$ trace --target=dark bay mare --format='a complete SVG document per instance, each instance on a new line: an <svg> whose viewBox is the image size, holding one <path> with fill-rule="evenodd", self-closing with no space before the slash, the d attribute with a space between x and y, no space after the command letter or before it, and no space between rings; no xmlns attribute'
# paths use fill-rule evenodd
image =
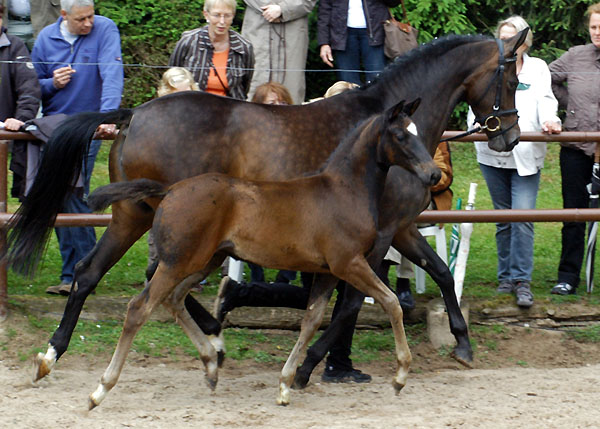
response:
<svg viewBox="0 0 600 429"><path fill-rule="evenodd" d="M187 179L168 187L160 182L144 179L114 183L98 188L89 198L90 207L102 209L115 202L130 199L141 201L161 201L156 210L152 230L157 240L158 266L147 287L130 301L122 333L110 364L103 375L99 387L90 397L90 408L97 407L117 382L134 337L159 304L167 306L196 346L205 365L208 385L214 390L217 382L218 359L216 350L185 309L184 300L192 286L219 267L228 254L264 266L334 275L375 298L389 315L396 342L397 371L393 384L398 391L406 384L411 357L404 331L402 310L395 295L377 276L365 258L381 237L378 233L379 205L390 166L398 165L413 173L424 186L431 186L439 181L441 173L419 138L417 129L409 116L418 105L419 99L407 104L403 102L364 121L342 141L319 173L285 181L254 181L235 178L219 173L209 173ZM278 405L288 405L291 387L299 359L320 325L334 286L333 282L316 282L313 286L298 340L283 368L279 383ZM389 247L392 235L383 238Z"/></svg>
<svg viewBox="0 0 600 429"><path fill-rule="evenodd" d="M249 103L198 92L179 93L159 98L131 110L75 115L62 124L49 141L37 178L10 227L8 262L15 271L32 273L42 254L53 223L71 183L77 175L95 128L102 123L118 123L122 125L110 153L110 181L115 182L146 178L169 184L206 172L220 172L235 177L263 180L280 180L296 177L318 168L350 130L361 121L405 99L421 98L421 107L412 117L429 152L433 154L455 105L463 99L470 103L480 123L492 124L487 130L490 146L497 150L512 150L520 135L514 101L517 79L512 58L525 37L525 31L503 42L481 36L448 36L419 47L394 62L371 84L316 103L300 106L277 106ZM453 279L447 267L418 232L413 220L428 206L430 190L402 168L393 167L387 177L378 227L382 234L394 233L393 246L430 275L442 291L449 316L451 330L457 340L454 357L465 364L473 360L467 329L456 299ZM50 340L47 353L37 357L37 379L45 376L67 348L85 300L103 276L150 227L155 211L145 202L121 201L113 206L112 221L92 252L76 266L74 283L60 325ZM345 288L351 296L327 333L307 353L312 363L304 366L309 375L315 360L325 355L330 339L361 305L361 296L351 288ZM219 335L220 326L190 295L185 302L191 315L207 334ZM368 262L376 266L388 249L372 249ZM304 385L308 379L305 372L298 385ZM218 352L223 347L215 342Z"/></svg>

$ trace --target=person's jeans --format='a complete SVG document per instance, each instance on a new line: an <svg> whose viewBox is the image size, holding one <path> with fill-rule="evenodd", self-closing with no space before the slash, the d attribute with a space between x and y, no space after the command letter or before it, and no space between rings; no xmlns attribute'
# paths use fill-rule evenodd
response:
<svg viewBox="0 0 600 429"><path fill-rule="evenodd" d="M368 30L348 27L347 32L346 50L332 50L335 62L335 66L338 70L337 74L339 80L355 83L361 85L362 83L360 70L364 69L365 73L366 83L371 81L385 68L385 58L383 45L373 46L369 46L369 41ZM363 68L361 69L361 59Z"/></svg>
<svg viewBox="0 0 600 429"><path fill-rule="evenodd" d="M560 155L560 160L563 206L565 208L589 208L589 195L586 185L590 183L593 164L593 159L582 151L561 146ZM585 249L585 238L586 222L564 222L562 229L562 248L558 271L558 282L565 282L575 287L579 284Z"/></svg>
<svg viewBox="0 0 600 429"><path fill-rule="evenodd" d="M531 281L533 265L534 226L532 222L496 223L496 237L498 260L498 282L504 282ZM536 200L541 172L527 176L519 176L517 169L510 169L498 168L480 164L481 171L486 181L492 200L495 209L534 209L536 205Z"/></svg>
<svg viewBox="0 0 600 429"><path fill-rule="evenodd" d="M61 227L55 229L59 244L62 261L61 283L70 283L73 281L75 265L92 250L95 245L96 241L95 231L93 227ZM84 178L84 194L82 198L73 193L68 198L63 207L63 213L91 213L86 201L89 193L90 181L96 157L101 145L101 140L93 140L90 145L89 151L87 157L86 162L82 168L82 174Z"/></svg>

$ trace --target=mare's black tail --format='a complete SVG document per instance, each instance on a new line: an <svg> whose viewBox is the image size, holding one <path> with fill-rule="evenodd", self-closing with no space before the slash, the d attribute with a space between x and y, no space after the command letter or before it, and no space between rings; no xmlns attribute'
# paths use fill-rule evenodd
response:
<svg viewBox="0 0 600 429"><path fill-rule="evenodd" d="M83 163L88 151L90 142L96 129L100 124L109 123L123 124L128 122L133 114L131 109L121 109L105 113L87 112L73 115L69 117L56 129L47 143L37 175L28 194L20 207L8 223L9 232L8 239L8 265L15 271L25 275L33 275L46 246L54 222L80 173Z"/></svg>
<svg viewBox="0 0 600 429"><path fill-rule="evenodd" d="M105 209L111 204L118 201L127 200L132 200L138 202L147 198L158 197L163 198L167 192L167 186L159 182L148 179L138 179L130 181L112 183L98 188L88 196L88 206L94 211L101 211Z"/></svg>

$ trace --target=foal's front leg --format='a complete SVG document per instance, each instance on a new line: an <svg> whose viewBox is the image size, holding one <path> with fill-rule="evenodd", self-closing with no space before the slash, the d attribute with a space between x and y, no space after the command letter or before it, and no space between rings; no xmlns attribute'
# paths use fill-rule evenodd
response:
<svg viewBox="0 0 600 429"><path fill-rule="evenodd" d="M290 391L301 356L304 352L308 344L315 334L321 323L330 297L337 282L337 278L329 275L321 274L316 276L311 291L306 312L302 321L300 334L298 339L285 364L280 377L279 394L277 401L277 405L288 405L289 401Z"/></svg>
<svg viewBox="0 0 600 429"><path fill-rule="evenodd" d="M379 278L362 256L357 256L351 262L343 275L343 279L350 283L357 289L366 295L373 297L382 307L384 311L388 314L394 334L396 350L396 356L398 367L395 378L392 383L397 394L405 385L407 380L409 369L412 359L405 334L403 323L403 312L401 308L397 297Z"/></svg>

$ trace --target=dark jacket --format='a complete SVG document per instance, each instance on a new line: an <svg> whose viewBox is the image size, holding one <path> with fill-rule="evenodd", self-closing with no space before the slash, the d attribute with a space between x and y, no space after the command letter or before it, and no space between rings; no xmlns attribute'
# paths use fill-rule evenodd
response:
<svg viewBox="0 0 600 429"><path fill-rule="evenodd" d="M41 95L38 79L25 44L18 37L6 35L6 28L2 27L0 31L0 61L15 61L15 63L8 63L0 62L0 121L10 118L14 118L24 122L35 117L38 111Z"/></svg>
<svg viewBox="0 0 600 429"><path fill-rule="evenodd" d="M330 45L333 50L346 50L348 6L348 0L319 0L317 36L318 45ZM378 46L384 44L384 37L383 22L391 17L388 8L397 6L401 0L362 0L366 20L370 46Z"/></svg>
<svg viewBox="0 0 600 429"><path fill-rule="evenodd" d="M552 87L554 94L559 102L559 107L566 109L566 115L563 125L564 131L600 131L600 50L592 44L586 44L573 47L549 65L552 78ZM561 142L561 146L568 147L581 150L590 156L594 154L596 143L592 142Z"/></svg>

